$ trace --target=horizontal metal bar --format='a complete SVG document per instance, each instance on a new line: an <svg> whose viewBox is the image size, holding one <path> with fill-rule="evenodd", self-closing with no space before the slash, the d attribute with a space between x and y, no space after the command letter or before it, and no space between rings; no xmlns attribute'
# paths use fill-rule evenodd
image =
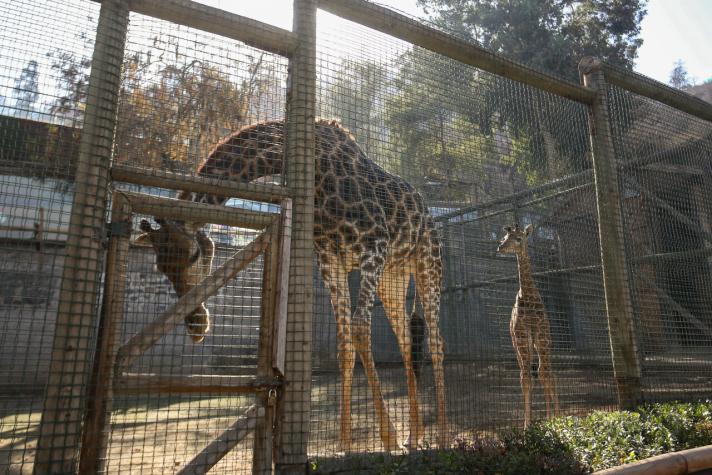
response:
<svg viewBox="0 0 712 475"><path fill-rule="evenodd" d="M697 257L702 257L712 255L712 248L704 248L691 251L686 251L654 254L639 256L632 258L632 262L639 263L672 260L685 260ZM485 281L476 281L464 285L447 287L442 291L445 293L467 290L477 288L485 287L502 283L518 281L519 277L516 273L511 275L501 277ZM566 274L580 272L587 272L600 269L601 265L595 265L583 266L536 272L532 274L535 277L544 277L553 275ZM493 246L497 243L493 240Z"/></svg>
<svg viewBox="0 0 712 475"><path fill-rule="evenodd" d="M320 0L319 5L321 9L437 53L497 75L505 77L580 103L591 104L596 94L591 89L550 75L503 57L473 43L458 38L432 27L424 25L416 20L382 6L363 0Z"/></svg>
<svg viewBox="0 0 712 475"><path fill-rule="evenodd" d="M236 14L188 0L130 0L130 11L175 23L236 40L265 51L289 57L293 52L297 43L297 37L293 32Z"/></svg>
<svg viewBox="0 0 712 475"><path fill-rule="evenodd" d="M712 122L712 104L679 90L640 74L604 62L597 58L588 57L581 59L581 67L586 71L603 70L608 83L645 97L652 99L704 120Z"/></svg>
<svg viewBox="0 0 712 475"><path fill-rule="evenodd" d="M260 378L252 376L215 376L209 375L171 376L164 376L153 374L124 373L116 379L114 388L115 392L125 394L164 393L254 393L265 391L279 387L282 382L273 378Z"/></svg>
<svg viewBox="0 0 712 475"><path fill-rule="evenodd" d="M660 260L679 260L684 261L699 257L703 257L712 256L712 248L701 248L703 249L698 249L665 253L653 254L642 256L632 258L634 262L654 262Z"/></svg>
<svg viewBox="0 0 712 475"><path fill-rule="evenodd" d="M211 223L257 230L264 229L280 216L275 213L270 213L223 206L198 203L172 198L160 197L139 193L124 191L118 191L115 193L121 193L130 203L133 212L159 217L199 223Z"/></svg>
<svg viewBox="0 0 712 475"><path fill-rule="evenodd" d="M199 176L153 169L120 165L114 165L111 170L112 180L146 186L152 186L169 189L208 194L229 198L238 198L271 203L280 203L283 199L288 197L288 190L282 186L266 183L245 183L228 180Z"/></svg>
<svg viewBox="0 0 712 475"><path fill-rule="evenodd" d="M188 292L182 296L159 316L156 320L147 325L138 333L129 339L117 352L116 361L117 373L121 373L126 369L149 348L176 326L184 317L192 312L210 297L214 295L242 270L254 260L270 243L271 231L267 230L246 246Z"/></svg>
<svg viewBox="0 0 712 475"><path fill-rule="evenodd" d="M587 184L593 179L593 170L589 169L564 178L558 179L542 185L524 190L499 198L441 215L435 218L435 221L446 221L452 218L471 212L490 208L499 205L509 203L518 203L521 198L525 198L535 194L576 183Z"/></svg>

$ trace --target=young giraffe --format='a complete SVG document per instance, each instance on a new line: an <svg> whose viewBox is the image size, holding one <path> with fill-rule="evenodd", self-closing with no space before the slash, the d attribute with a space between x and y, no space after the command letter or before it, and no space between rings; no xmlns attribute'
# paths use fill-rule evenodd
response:
<svg viewBox="0 0 712 475"><path fill-rule="evenodd" d="M368 158L349 131L335 121L316 120L315 201L314 239L317 258L322 277L329 290L337 325L337 351L341 380L340 409L340 437L343 450L351 451L351 394L356 352L360 356L373 397L382 441L387 450L398 449L397 433L388 415L371 350L371 317L376 294L380 297L392 328L396 336L405 367L409 401L410 433L405 445L416 446L423 438L424 428L419 414L409 320L404 306L411 275L415 278L416 292L423 308L434 372L437 406L437 440L442 447L448 443L443 362L443 343L439 329L439 312L442 276L441 249L434 223L420 194L404 180L385 171ZM283 121L271 121L245 127L218 144L199 167L198 175L247 182L282 173ZM154 246L159 262L171 261L170 256L183 255L184 267L167 274L179 295L188 291L199 279L185 279L192 273L206 275L204 266L196 269L186 257L202 249L213 252L197 240L190 248L165 238L168 234L201 236L176 223L154 230L146 223L147 238L163 244ZM187 332L199 342L208 329L209 321L207 310L200 308L186 319ZM352 316L347 274L355 270L360 270L360 287L356 309ZM182 192L179 199L222 205L229 197ZM195 257L191 262L198 263L204 261Z"/></svg>
<svg viewBox="0 0 712 475"><path fill-rule="evenodd" d="M539 357L538 378L543 386L546 404L547 418L551 416L551 406L554 405L554 414L558 414L559 408L555 378L552 372L550 358L551 344L550 327L544 304L532 276L531 263L528 252L527 239L532 233L533 228L530 224L522 231L517 224L514 228L510 227L503 228L506 233L497 250L501 253L513 253L517 256L520 286L512 312L510 324L510 333L520 369L520 382L523 394L525 409L524 428L531 423L532 363L532 346Z"/></svg>

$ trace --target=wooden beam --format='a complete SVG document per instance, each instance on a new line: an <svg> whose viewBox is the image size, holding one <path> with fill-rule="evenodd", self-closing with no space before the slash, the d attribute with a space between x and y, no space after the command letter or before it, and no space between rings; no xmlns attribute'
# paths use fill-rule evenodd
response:
<svg viewBox="0 0 712 475"><path fill-rule="evenodd" d="M234 394L264 392L281 386L281 382L273 378L265 377L208 375L170 376L163 376L155 374L124 373L115 380L115 392L125 394L166 394L209 393Z"/></svg>
<svg viewBox="0 0 712 475"><path fill-rule="evenodd" d="M264 417L265 409L253 404L248 410L217 438L207 446L195 457L176 473L179 475L202 475L207 473L215 465L254 429L257 420Z"/></svg>
<svg viewBox="0 0 712 475"><path fill-rule="evenodd" d="M274 339L272 361L272 366L280 375L284 376L285 372L286 336L290 259L291 251L292 205L291 200L285 200L282 204L282 211L279 266L278 270L276 303L276 319L274 327Z"/></svg>
<svg viewBox="0 0 712 475"><path fill-rule="evenodd" d="M238 198L262 202L279 203L288 196L288 190L284 187L269 183L244 183L231 180L213 178L149 168L128 166L117 164L111 168L112 180L147 186L153 186L162 188L208 194L230 198Z"/></svg>
<svg viewBox="0 0 712 475"><path fill-rule="evenodd" d="M582 60L592 70L602 70L608 83L619 87L634 93L654 100L706 121L712 122L712 104L677 89L671 87L648 77L604 62L596 58L587 57Z"/></svg>
<svg viewBox="0 0 712 475"><path fill-rule="evenodd" d="M314 317L313 273L314 265L314 187L315 125L317 86L316 20L317 14L317 0L294 0L293 30L298 36L296 49L290 60L289 67L284 147L286 159L285 180L288 185L293 202L291 257L289 265L288 318L286 326L285 359L284 371L286 384L278 399L275 461L275 470L282 475L304 473L307 466L311 415L312 349L312 324Z"/></svg>
<svg viewBox="0 0 712 475"><path fill-rule="evenodd" d="M275 317L277 286L277 273L279 261L280 235L280 226L276 225L271 228L272 234L269 245L264 254L260 320L257 359L257 376L271 378L274 373L272 366L273 337ZM261 393L257 395L260 406L266 408L265 417L258 420L255 427L253 450L252 474L257 475L272 473L273 459L273 433L275 410L275 404L272 403L276 395L276 390L269 393Z"/></svg>
<svg viewBox="0 0 712 475"><path fill-rule="evenodd" d="M52 473L76 473L79 455L85 404L85 397L91 373L95 331L98 323L98 305L105 252L103 234L109 185L109 172L118 113L118 102L129 12L126 0L104 0L101 5L97 27L75 178L73 198L53 340L49 356L49 365L41 418L38 429L34 473L40 475Z"/></svg>
<svg viewBox="0 0 712 475"><path fill-rule="evenodd" d="M110 239L105 272L104 293L102 303L101 319L99 325L93 369L84 420L84 428L80 456L79 475L89 475L105 472L106 454L114 393L113 376L115 349L119 342L120 329L123 319L125 299L127 262L129 247L130 233L113 235ZM131 230L131 211L129 203L119 194L115 194L112 205L112 223L123 223L127 230Z"/></svg>
<svg viewBox="0 0 712 475"><path fill-rule="evenodd" d="M149 348L164 336L206 300L215 294L260 254L270 242L270 232L264 232L222 265L172 305L159 317L131 338L117 352L116 363L117 373L121 373L126 369Z"/></svg>
<svg viewBox="0 0 712 475"><path fill-rule="evenodd" d="M125 191L120 191L131 204L132 210L136 213L198 223L212 223L257 230L264 229L276 219L277 214L211 204L197 203L179 199L154 196L145 194Z"/></svg>
<svg viewBox="0 0 712 475"><path fill-rule="evenodd" d="M582 61L579 67L585 85L596 91L596 98L588 108L590 145L592 151L603 278L609 336L615 380L617 385L619 406L623 409L634 409L642 399L641 382L641 368L634 323L632 296L630 289L631 282L626 251L619 176L609 115L608 88L604 75L600 70L592 69L587 62Z"/></svg>
<svg viewBox="0 0 712 475"><path fill-rule="evenodd" d="M379 5L363 0L320 0L319 8L334 14L442 55L489 72L580 103L590 104L595 96L595 92L585 87L547 74L504 57L473 43L456 37L404 15Z"/></svg>
<svg viewBox="0 0 712 475"><path fill-rule="evenodd" d="M186 26L240 41L251 46L273 53L288 56L294 51L296 40L296 35L290 31L236 14L188 0L131 0L130 9L134 12Z"/></svg>

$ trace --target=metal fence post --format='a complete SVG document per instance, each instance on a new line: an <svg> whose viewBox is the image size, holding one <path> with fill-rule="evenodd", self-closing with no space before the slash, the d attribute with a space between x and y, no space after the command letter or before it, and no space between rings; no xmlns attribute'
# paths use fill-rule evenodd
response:
<svg viewBox="0 0 712 475"><path fill-rule="evenodd" d="M294 31L298 36L298 43L289 65L285 154L287 185L293 199L293 215L291 239L285 372L285 388L279 408L279 431L276 455L276 472L282 474L305 473L307 460L307 448L310 426L311 390L311 352L313 305L313 227L315 133L316 50L316 0L294 0Z"/></svg>
<svg viewBox="0 0 712 475"><path fill-rule="evenodd" d="M616 159L609 117L607 84L600 60L593 58L584 58L579 65L584 85L597 91L593 104L588 107L589 125L597 201L598 222L606 306L614 373L618 391L619 406L624 409L632 409L641 402L641 370L634 326L629 274L625 249L621 196Z"/></svg>
<svg viewBox="0 0 712 475"><path fill-rule="evenodd" d="M39 432L34 472L40 474L76 472L81 435L85 392L92 364L93 339L98 313L98 302L105 228L106 201L109 181L109 167L117 118L117 105L129 12L126 0L104 0L99 17L77 167L74 184L75 189L66 250L49 374Z"/></svg>

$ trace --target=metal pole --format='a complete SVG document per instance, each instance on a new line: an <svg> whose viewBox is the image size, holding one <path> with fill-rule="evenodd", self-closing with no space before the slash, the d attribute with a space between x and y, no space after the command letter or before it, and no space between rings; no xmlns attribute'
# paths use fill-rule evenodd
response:
<svg viewBox="0 0 712 475"><path fill-rule="evenodd" d="M66 250L49 374L39 432L34 473L75 473L81 437L85 392L91 368L91 358L94 347L93 335L96 327L105 227L106 200L108 189L109 167L117 118L117 105L129 12L126 0L106 0L102 4L99 18L77 168L75 179L75 191Z"/></svg>
<svg viewBox="0 0 712 475"><path fill-rule="evenodd" d="M630 287L631 278L628 269L625 248L621 198L616 159L608 111L607 83L600 61L594 58L584 58L579 65L585 86L596 90L596 99L588 109L590 134L597 202L598 220L604 287L614 373L618 391L619 406L624 409L632 409L641 402L641 373L639 356L634 328L633 311Z"/></svg>
<svg viewBox="0 0 712 475"><path fill-rule="evenodd" d="M299 39L289 67L285 153L287 185L293 199L293 213L289 275L285 373L285 390L278 409L278 437L275 467L277 473L284 474L305 473L306 469L311 405L311 352L313 308L313 255L315 121L316 54L316 0L294 0L294 31Z"/></svg>

